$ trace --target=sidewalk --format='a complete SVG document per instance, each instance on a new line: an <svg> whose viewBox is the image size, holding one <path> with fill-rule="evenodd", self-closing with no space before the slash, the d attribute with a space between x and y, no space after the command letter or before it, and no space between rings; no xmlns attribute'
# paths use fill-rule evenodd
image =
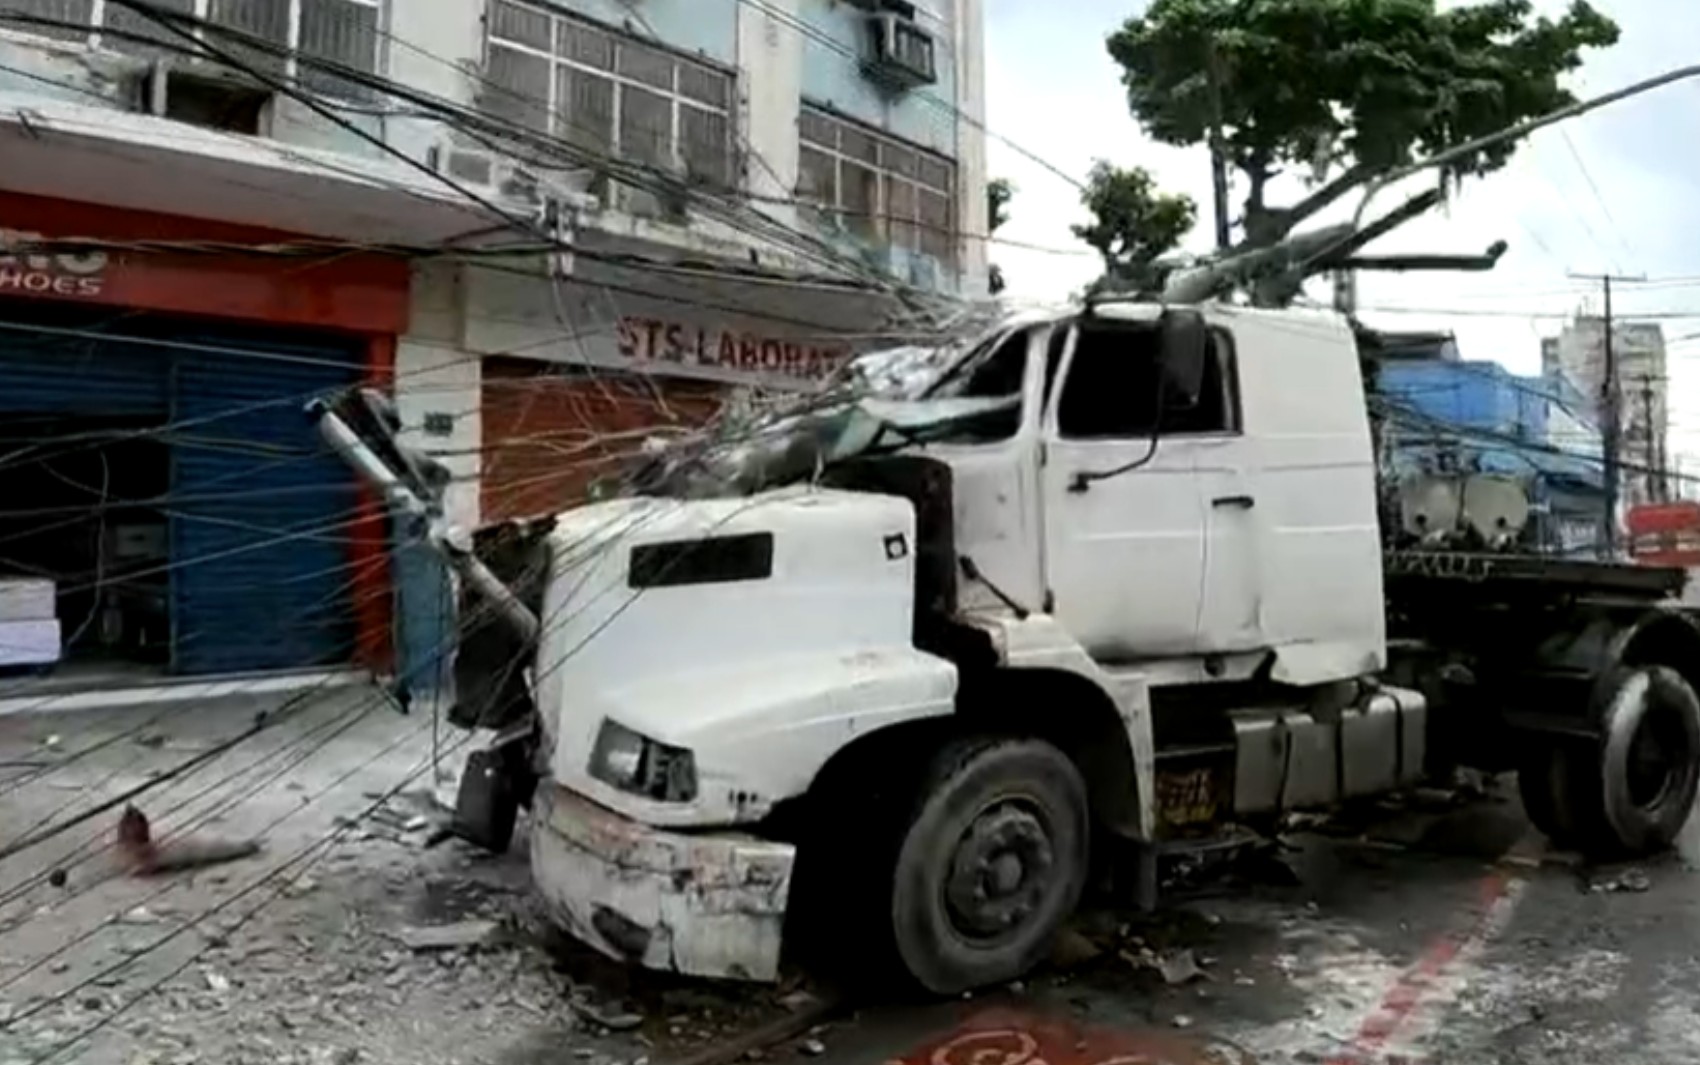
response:
<svg viewBox="0 0 1700 1065"><path fill-rule="evenodd" d="M572 1016L549 973L547 959L534 949L497 945L418 949L407 946L414 926L512 921L529 893L522 852L495 861L452 845L424 851L433 728L428 716L403 717L372 687L344 687L294 701L293 707L280 712L277 724L159 785L134 800L152 820L156 838L178 831L229 839L257 837L265 843L258 857L181 875L137 879L117 874L112 847L118 808L0 862L0 1062L31 1061L64 1044L61 1060L128 1062L437 1062L492 1060L490 1031L514 1026L503 1012L518 1008L527 1021L572 1028ZM252 726L256 713L291 706L291 696L240 694L196 703L0 719L0 847L60 824L214 750ZM441 762L447 778L459 771L452 753ZM444 728L444 748L466 739Z"/></svg>
<svg viewBox="0 0 1700 1065"><path fill-rule="evenodd" d="M497 858L455 841L425 846L443 809L431 801L433 730L428 711L403 716L374 688L323 689L313 698L249 694L189 703L0 718L0 852L205 755L205 760L134 799L161 837L183 830L197 837L264 839L260 855L209 869L145 879L119 875L111 846L121 805L0 862L0 1065L72 1060L100 1065L560 1065L623 1065L685 1057L785 1012L786 989L664 981L607 962L548 930L531 894L523 821L511 852ZM441 732L440 792L448 792L476 741L445 724ZM295 706L257 735L209 757L252 725L256 713Z"/></svg>

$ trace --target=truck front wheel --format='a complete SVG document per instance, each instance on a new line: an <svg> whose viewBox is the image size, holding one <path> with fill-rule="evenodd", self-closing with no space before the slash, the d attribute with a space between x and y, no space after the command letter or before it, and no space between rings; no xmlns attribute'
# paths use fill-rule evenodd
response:
<svg viewBox="0 0 1700 1065"><path fill-rule="evenodd" d="M949 742L933 762L900 844L890 895L891 917L897 952L905 969L923 988L939 995L1019 978L1044 955L1054 934L1076 907L1088 876L1090 823L1086 787L1073 761L1056 747L1039 740L971 738Z"/></svg>
<svg viewBox="0 0 1700 1065"><path fill-rule="evenodd" d="M1561 742L1550 750L1543 787L1531 779L1524 782L1525 801L1535 822L1559 843L1571 843L1596 856L1642 855L1670 846L1686 822L1700 787L1700 699L1678 672L1662 666L1618 667L1600 685L1595 719L1600 730L1597 741ZM1527 802L1533 785L1538 796L1550 798L1550 811Z"/></svg>

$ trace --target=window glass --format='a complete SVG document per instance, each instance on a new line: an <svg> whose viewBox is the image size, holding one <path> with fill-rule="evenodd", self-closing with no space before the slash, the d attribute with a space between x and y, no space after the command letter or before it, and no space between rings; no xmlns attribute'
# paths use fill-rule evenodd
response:
<svg viewBox="0 0 1700 1065"><path fill-rule="evenodd" d="M1170 435L1206 434L1237 431L1237 408L1230 389L1230 346L1219 332L1212 331L1199 401L1188 406L1160 376L1161 334L1154 325L1090 324L1081 325L1076 348L1057 408L1058 434L1070 438L1150 438L1153 434Z"/></svg>

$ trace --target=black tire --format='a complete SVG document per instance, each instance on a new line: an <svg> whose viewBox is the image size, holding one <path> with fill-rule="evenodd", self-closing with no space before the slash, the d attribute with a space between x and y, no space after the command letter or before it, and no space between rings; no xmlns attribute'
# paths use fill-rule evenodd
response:
<svg viewBox="0 0 1700 1065"><path fill-rule="evenodd" d="M1086 787L1074 762L1054 746L1039 740L980 738L948 741L931 764L916 806L903 832L889 889L890 916L898 959L913 981L931 994L949 995L1018 978L1044 957L1056 932L1077 906L1089 873L1090 818Z"/></svg>
<svg viewBox="0 0 1700 1065"><path fill-rule="evenodd" d="M1588 854L1603 858L1646 855L1669 847L1686 823L1700 787L1700 699L1682 676L1666 666L1616 668L1598 685L1594 711L1601 738L1563 751L1553 773L1556 818L1561 828Z"/></svg>

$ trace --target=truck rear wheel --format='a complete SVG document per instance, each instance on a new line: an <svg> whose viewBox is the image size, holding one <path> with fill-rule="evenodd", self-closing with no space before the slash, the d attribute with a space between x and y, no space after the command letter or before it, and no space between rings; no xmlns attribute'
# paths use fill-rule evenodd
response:
<svg viewBox="0 0 1700 1065"><path fill-rule="evenodd" d="M1020 977L1044 956L1056 931L1075 909L1088 876L1090 823L1086 786L1071 758L1044 741L976 738L948 742L933 762L914 813L902 837L890 890L890 911L897 952L904 968L922 988L937 994L951 994Z"/></svg>
<svg viewBox="0 0 1700 1065"><path fill-rule="evenodd" d="M1549 777L1556 841L1569 842L1598 857L1643 855L1669 846L1686 823L1700 786L1700 699L1680 674L1664 666L1615 669L1600 685L1596 716L1600 734L1599 740L1557 748Z"/></svg>

